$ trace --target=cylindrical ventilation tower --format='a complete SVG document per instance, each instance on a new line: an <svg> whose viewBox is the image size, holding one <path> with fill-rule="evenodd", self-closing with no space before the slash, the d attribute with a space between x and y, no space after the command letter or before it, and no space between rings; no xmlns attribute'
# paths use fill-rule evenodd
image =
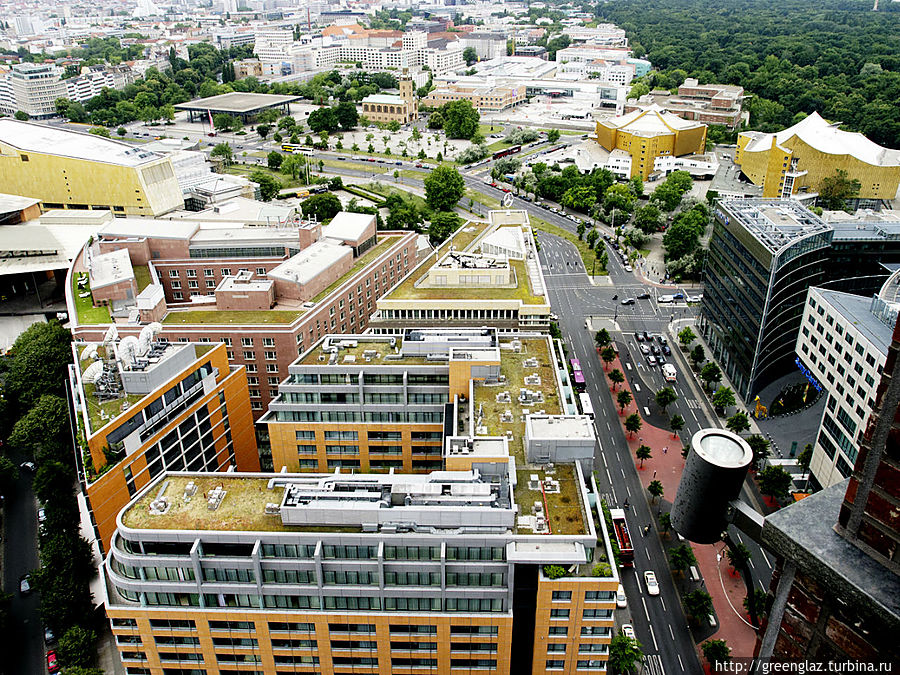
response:
<svg viewBox="0 0 900 675"><path fill-rule="evenodd" d="M708 544L718 541L727 527L727 512L729 503L738 497L753 455L752 450L744 439L729 431L717 428L700 429L692 438L691 451L688 456L671 512L673 528L684 537L695 543Z"/></svg>

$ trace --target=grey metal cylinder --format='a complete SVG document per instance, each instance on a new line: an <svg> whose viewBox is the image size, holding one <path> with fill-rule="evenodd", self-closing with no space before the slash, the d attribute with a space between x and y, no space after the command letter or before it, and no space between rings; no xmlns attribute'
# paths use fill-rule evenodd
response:
<svg viewBox="0 0 900 675"><path fill-rule="evenodd" d="M691 446L671 512L672 527L685 538L695 543L708 544L718 541L727 527L727 514L729 502L738 497L753 456L752 451L746 441L732 432L716 428L700 429L692 438Z"/></svg>

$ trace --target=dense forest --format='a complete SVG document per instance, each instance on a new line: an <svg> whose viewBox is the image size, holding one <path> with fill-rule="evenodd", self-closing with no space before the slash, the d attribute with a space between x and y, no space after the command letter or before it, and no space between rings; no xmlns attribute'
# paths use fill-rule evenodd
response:
<svg viewBox="0 0 900 675"><path fill-rule="evenodd" d="M879 144L900 149L900 3L881 2L879 11L872 12L873 0L614 0L601 3L593 9L601 20L615 23L626 30L636 55L645 55L660 72L651 75L650 86L667 88L677 86L685 76L697 77L701 82L738 84L754 96L749 101L752 128L767 131L780 130L815 110L828 120L843 123L847 129L860 131Z"/></svg>

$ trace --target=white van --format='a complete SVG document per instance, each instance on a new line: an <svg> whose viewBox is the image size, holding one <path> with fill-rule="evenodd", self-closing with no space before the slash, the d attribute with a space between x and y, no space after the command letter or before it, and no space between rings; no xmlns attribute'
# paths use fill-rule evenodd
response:
<svg viewBox="0 0 900 675"><path fill-rule="evenodd" d="M667 363L662 366L662 373L666 381L675 381L677 376L677 372L675 367L671 363Z"/></svg>
<svg viewBox="0 0 900 675"><path fill-rule="evenodd" d="M660 295L657 299L658 303L661 304L674 303L674 295Z"/></svg>
<svg viewBox="0 0 900 675"><path fill-rule="evenodd" d="M623 609L627 607L627 600L624 587L622 584L619 584L617 589L616 596L616 602L617 608Z"/></svg>

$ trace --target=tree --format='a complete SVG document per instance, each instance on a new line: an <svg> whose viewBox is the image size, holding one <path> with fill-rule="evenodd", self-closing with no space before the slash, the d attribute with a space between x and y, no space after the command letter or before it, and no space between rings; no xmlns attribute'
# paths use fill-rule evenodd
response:
<svg viewBox="0 0 900 675"><path fill-rule="evenodd" d="M283 158L280 167L281 174L290 175L292 179L296 180L303 166L307 165L304 156L291 154Z"/></svg>
<svg viewBox="0 0 900 675"><path fill-rule="evenodd" d="M697 564L696 558L690 545L686 543L670 550L669 555L669 560L671 569L681 572L685 572L688 568Z"/></svg>
<svg viewBox="0 0 900 675"><path fill-rule="evenodd" d="M701 645L705 660L712 666L714 671L718 671L722 665L731 660L731 651L725 640L718 639L714 640L708 640Z"/></svg>
<svg viewBox="0 0 900 675"><path fill-rule="evenodd" d="M426 201L431 208L436 211L452 211L465 192L465 185L462 177L456 169L446 165L441 165L431 171L429 175L424 178Z"/></svg>
<svg viewBox="0 0 900 675"><path fill-rule="evenodd" d="M335 176L330 179L328 183L329 190L334 191L340 190L344 187L342 178L339 176Z"/></svg>
<svg viewBox="0 0 900 675"><path fill-rule="evenodd" d="M750 422L747 413L743 411L737 411L735 414L728 418L726 422L726 428L735 433L739 434L750 429Z"/></svg>
<svg viewBox="0 0 900 675"><path fill-rule="evenodd" d="M707 363L702 369L700 373L700 379L704 382L707 389L711 388L711 386L721 380L722 374L718 365L714 363Z"/></svg>
<svg viewBox="0 0 900 675"><path fill-rule="evenodd" d="M596 229L591 229L587 235L586 242L590 248L594 248L594 246L599 236Z"/></svg>
<svg viewBox="0 0 900 675"><path fill-rule="evenodd" d="M11 358L7 362L8 369L5 375L5 395L15 403L18 410L23 411L29 407L44 394L65 395L65 384L68 366L72 358L71 344L72 336L69 330L65 328L55 319L49 322L33 324L17 338L10 351Z"/></svg>
<svg viewBox="0 0 900 675"><path fill-rule="evenodd" d="M395 120L391 120L387 125L387 129L393 133L399 132L401 127L400 123Z"/></svg>
<svg viewBox="0 0 900 675"><path fill-rule="evenodd" d="M466 64L466 65L470 66L478 60L478 56L475 48L471 47L466 47L463 51L463 58Z"/></svg>
<svg viewBox="0 0 900 675"><path fill-rule="evenodd" d="M608 368L609 364L613 362L616 358L616 354L615 349L611 346L607 346L602 350L601 355L601 359L603 360L605 368Z"/></svg>
<svg viewBox="0 0 900 675"><path fill-rule="evenodd" d="M664 512L659 517L659 524L662 529L663 533L668 533L672 526L671 520L671 516L670 512Z"/></svg>
<svg viewBox="0 0 900 675"><path fill-rule="evenodd" d="M678 397L675 391L672 387L664 387L656 392L655 397L656 404L662 409L663 413L665 413L668 406L675 402L678 398Z"/></svg>
<svg viewBox="0 0 900 675"><path fill-rule="evenodd" d="M210 153L211 157L222 157L225 166L229 166L233 160L233 152L231 146L227 143L219 143L214 147Z"/></svg>
<svg viewBox="0 0 900 675"><path fill-rule="evenodd" d="M677 336L680 343L682 349L687 349L690 345L697 337L689 325L679 331Z"/></svg>
<svg viewBox="0 0 900 675"><path fill-rule="evenodd" d="M91 134L107 138L111 137L110 131L104 127L92 127L89 131Z"/></svg>
<svg viewBox="0 0 900 675"><path fill-rule="evenodd" d="M249 180L259 185L260 197L261 201L271 201L278 193L281 188L281 183L269 174L260 170L256 170L247 176Z"/></svg>
<svg viewBox="0 0 900 675"><path fill-rule="evenodd" d="M118 136L123 137L127 134L127 130L123 127L120 126L117 130L117 132L116 132Z"/></svg>
<svg viewBox="0 0 900 675"><path fill-rule="evenodd" d="M620 633L612 638L609 645L609 650L608 665L614 672L621 673L627 673L634 669L637 664L642 662L644 657L640 643L635 639Z"/></svg>
<svg viewBox="0 0 900 675"><path fill-rule="evenodd" d="M713 610L712 599L707 591L699 589L689 593L683 597L683 603L686 613L697 623L711 614Z"/></svg>
<svg viewBox="0 0 900 675"><path fill-rule="evenodd" d="M861 184L859 180L849 178L846 170L837 169L833 175L822 179L819 186L819 203L828 210L841 210L845 208L847 200L851 199L859 195Z"/></svg>
<svg viewBox="0 0 900 675"><path fill-rule="evenodd" d="M691 350L690 355L690 359L695 370L703 363L705 362L706 358L705 353L701 345L697 345Z"/></svg>
<svg viewBox="0 0 900 675"><path fill-rule="evenodd" d="M67 629L59 639L58 649L60 661L65 665L79 667L91 667L96 659L96 647L97 637L95 633L88 629L76 625Z"/></svg>
<svg viewBox="0 0 900 675"><path fill-rule="evenodd" d="M597 200L596 194L594 190L591 186L574 186L565 191L560 201L562 205L585 213L589 213Z"/></svg>
<svg viewBox="0 0 900 675"><path fill-rule="evenodd" d="M621 370L617 369L613 369L608 375L609 379L613 382L615 391L619 384L623 383L625 379L624 375ZM630 398L628 402L630 404Z"/></svg>
<svg viewBox="0 0 900 675"><path fill-rule="evenodd" d="M267 124L257 124L256 131L263 140L267 137L271 130L271 126Z"/></svg>
<svg viewBox="0 0 900 675"><path fill-rule="evenodd" d="M807 443L797 457L798 465L804 473L808 473L813 454L813 444Z"/></svg>
<svg viewBox="0 0 900 675"><path fill-rule="evenodd" d="M346 131L355 128L359 123L359 116L356 105L349 101L342 101L333 108L334 115L340 128Z"/></svg>
<svg viewBox="0 0 900 675"><path fill-rule="evenodd" d="M404 199L397 194L395 199L386 200L385 204L389 209L389 214L385 222L387 229L405 229L418 230L421 223L421 214L413 201Z"/></svg>
<svg viewBox="0 0 900 675"><path fill-rule="evenodd" d="M71 442L67 400L53 394L45 394L38 399L30 410L16 422L8 439L13 445L31 452L40 459L52 458L70 462Z"/></svg>
<svg viewBox="0 0 900 675"><path fill-rule="evenodd" d="M330 220L342 210L342 206L340 200L336 195L330 193L315 194L302 202L300 206L305 217L315 217L319 222Z"/></svg>
<svg viewBox="0 0 900 675"><path fill-rule="evenodd" d="M715 392L712 397L712 402L715 408L723 410L736 404L736 398L732 389L721 385Z"/></svg>
<svg viewBox="0 0 900 675"><path fill-rule="evenodd" d="M777 501L781 501L787 498L790 488L792 480L792 476L779 466L768 466L758 474L759 487L762 494L770 496Z"/></svg>
<svg viewBox="0 0 900 675"><path fill-rule="evenodd" d="M624 413L625 408L632 402L633 398L631 392L624 389L619 391L617 395L617 402L620 408L620 414ZM640 419L638 416L638 423Z"/></svg>
<svg viewBox="0 0 900 675"><path fill-rule="evenodd" d="M640 467L642 470L644 461L652 458L651 448L647 445L641 444L635 451L636 458L640 460Z"/></svg>
<svg viewBox="0 0 900 675"><path fill-rule="evenodd" d="M478 130L480 115L469 100L457 100L445 104L440 110L443 120L443 128L448 138L471 139Z"/></svg>
<svg viewBox="0 0 900 675"><path fill-rule="evenodd" d="M685 422L684 418L680 414L675 414L670 418L669 425L673 433L673 437L677 437L678 433L684 428Z"/></svg>
<svg viewBox="0 0 900 675"><path fill-rule="evenodd" d="M689 444L684 444L682 448L681 453L684 459L686 460L691 450L690 444L688 443Z"/></svg>
<svg viewBox="0 0 900 675"><path fill-rule="evenodd" d="M276 151L270 151L267 156L267 164L270 169L277 171L281 166L284 160L284 155Z"/></svg>
<svg viewBox="0 0 900 675"><path fill-rule="evenodd" d="M654 480L647 486L647 491L652 495L654 499L661 499L665 490L663 487L662 481Z"/></svg>
<svg viewBox="0 0 900 675"><path fill-rule="evenodd" d="M750 550L742 543L739 542L729 546L726 554L732 567L737 570L743 567L750 559Z"/></svg>
<svg viewBox="0 0 900 675"><path fill-rule="evenodd" d="M23 121L27 121L29 118L28 114L23 111L19 110L18 110L14 113L14 117L16 120Z"/></svg>
<svg viewBox="0 0 900 675"><path fill-rule="evenodd" d="M450 211L444 211L436 213L432 217L428 229L429 239L432 245L436 246L443 242L454 232L458 229L462 222L458 215Z"/></svg>
<svg viewBox="0 0 900 675"><path fill-rule="evenodd" d="M583 240L586 227L585 223L581 220L576 227L576 232L579 240Z"/></svg>
<svg viewBox="0 0 900 675"><path fill-rule="evenodd" d="M427 121L427 127L430 129L439 129L443 128L444 122L443 116L440 111L434 111L429 117Z"/></svg>
<svg viewBox="0 0 900 675"><path fill-rule="evenodd" d="M561 133L559 129L550 129L547 133L547 139L549 143L555 143L559 141Z"/></svg>
<svg viewBox="0 0 900 675"><path fill-rule="evenodd" d="M321 131L333 132L339 127L339 123L334 111L330 108L326 107L322 107L312 111L307 119L307 123L312 131L317 133Z"/></svg>
<svg viewBox="0 0 900 675"><path fill-rule="evenodd" d="M667 260L677 260L694 252L699 246L700 237L690 224L683 221L675 221L667 230L663 237L662 243L666 251L666 256Z"/></svg>
<svg viewBox="0 0 900 675"><path fill-rule="evenodd" d="M607 329L601 328L595 335L595 343L597 347L601 349L611 344L612 340L610 335Z"/></svg>
<svg viewBox="0 0 900 675"><path fill-rule="evenodd" d="M634 225L647 234L651 234L660 230L663 223L663 219L659 209L655 204L648 204L635 210Z"/></svg>
<svg viewBox="0 0 900 675"><path fill-rule="evenodd" d="M746 440L751 449L753 456L751 467L754 470L758 468L760 462L769 456L769 441L759 434L755 434L748 437Z"/></svg>
<svg viewBox="0 0 900 675"><path fill-rule="evenodd" d="M756 626L760 625L760 618L764 617L768 612L768 597L767 592L759 588L754 588L744 599L743 604L751 618L751 622Z"/></svg>

